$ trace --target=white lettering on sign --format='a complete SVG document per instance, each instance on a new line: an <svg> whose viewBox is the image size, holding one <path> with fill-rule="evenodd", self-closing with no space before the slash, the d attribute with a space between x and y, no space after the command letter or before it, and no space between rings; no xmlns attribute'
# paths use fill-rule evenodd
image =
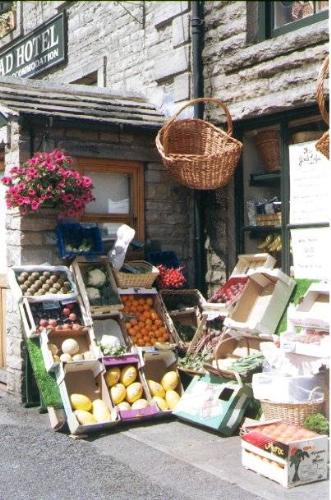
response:
<svg viewBox="0 0 331 500"><path fill-rule="evenodd" d="M49 21L43 26L38 28L8 49L0 57L0 76L28 76L33 75L54 64L63 62L65 58L64 21L64 15L61 14Z"/></svg>

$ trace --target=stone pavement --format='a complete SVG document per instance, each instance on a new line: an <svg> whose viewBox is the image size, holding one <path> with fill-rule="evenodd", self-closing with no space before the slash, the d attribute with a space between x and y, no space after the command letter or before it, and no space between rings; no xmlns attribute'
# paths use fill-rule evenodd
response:
<svg viewBox="0 0 331 500"><path fill-rule="evenodd" d="M241 467L239 437L222 438L215 434L175 420L168 419L142 425L132 425L110 434L95 434L84 440L74 440L62 433L55 433L49 429L48 416L39 414L38 409L25 409L7 396L0 398L0 455L2 466L0 470L0 500L27 500L39 498L43 500L70 498L80 500L111 498L115 500L130 499L161 500L274 499L299 499L320 500L328 498L328 481L321 482L287 490L277 484Z"/></svg>

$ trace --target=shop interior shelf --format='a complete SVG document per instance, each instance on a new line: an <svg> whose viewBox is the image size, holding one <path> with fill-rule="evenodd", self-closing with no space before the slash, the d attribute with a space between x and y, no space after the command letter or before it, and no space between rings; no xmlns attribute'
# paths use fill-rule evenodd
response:
<svg viewBox="0 0 331 500"><path fill-rule="evenodd" d="M276 171L271 173L269 172L258 172L250 175L250 185L253 186L260 186L274 184L279 183L281 178L281 174L280 171Z"/></svg>
<svg viewBox="0 0 331 500"><path fill-rule="evenodd" d="M274 226L254 226L250 225L248 226L244 226L242 229L243 231L248 232L261 233L265 233L281 231L281 227L280 225Z"/></svg>

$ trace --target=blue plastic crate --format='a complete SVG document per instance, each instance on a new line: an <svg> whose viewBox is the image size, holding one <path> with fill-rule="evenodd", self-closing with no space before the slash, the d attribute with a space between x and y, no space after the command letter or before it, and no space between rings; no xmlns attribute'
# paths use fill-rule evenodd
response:
<svg viewBox="0 0 331 500"><path fill-rule="evenodd" d="M180 263L175 252L171 251L161 251L157 252L149 252L148 255L148 261L154 265L156 266L161 264L167 267L172 268L178 268L180 265Z"/></svg>
<svg viewBox="0 0 331 500"><path fill-rule="evenodd" d="M57 225L56 229L57 243L59 254L62 259L78 256L86 256L86 257L99 255L103 254L103 245L100 228L96 223L62 223ZM91 243L91 247L88 251L83 249L80 251L78 250L79 246L83 244L85 239L87 243ZM67 248L70 244L72 248Z"/></svg>

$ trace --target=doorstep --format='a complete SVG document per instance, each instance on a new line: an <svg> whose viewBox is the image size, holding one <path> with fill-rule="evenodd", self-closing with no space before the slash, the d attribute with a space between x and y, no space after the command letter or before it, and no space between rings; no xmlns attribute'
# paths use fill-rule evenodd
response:
<svg viewBox="0 0 331 500"><path fill-rule="evenodd" d="M319 500L329 497L329 481L323 481L309 484L289 489L284 488L278 484L251 471L247 470L241 466L241 445L239 436L223 438L216 434L178 421L168 421L164 422L160 421L154 424L138 425L122 432L128 437L169 455L176 459L181 460L191 465L245 490L250 493L269 500L279 500L280 498L295 499L309 498L309 500ZM94 443L97 447L97 439Z"/></svg>

